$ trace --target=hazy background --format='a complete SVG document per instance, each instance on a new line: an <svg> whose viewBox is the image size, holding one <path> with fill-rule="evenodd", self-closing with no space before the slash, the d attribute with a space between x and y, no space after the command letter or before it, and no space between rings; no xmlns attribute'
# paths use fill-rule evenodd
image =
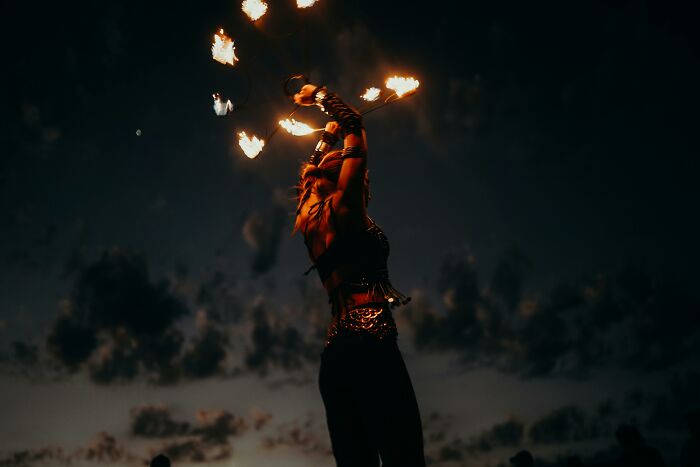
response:
<svg viewBox="0 0 700 467"><path fill-rule="evenodd" d="M269 13L254 25L247 21L237 2L111 2L3 4L3 67L0 181L0 413L0 466L86 464L142 465L153 454L166 451L177 465L333 466L317 379L319 355L330 312L316 276L302 274L310 265L300 238L291 237L297 169L315 146L315 138L276 134L256 160L246 159L236 144L237 131L265 136L292 108L280 85L291 73L305 73L357 106L366 86L380 86L390 74L411 74L422 82L417 95L367 116L372 197L370 212L391 239L390 271L394 285L414 298L409 307L395 310L400 344L415 386L425 428L426 451L430 466L497 465L525 447L543 464L577 453L586 461L615 458L613 431L621 422L634 423L671 466L678 463L686 410L698 407L700 331L697 123L700 42L695 34L697 12L679 2L633 0L409 3L321 0L309 10L296 10L293 0L269 1ZM211 37L220 26L235 39L240 63L230 68L211 60ZM211 107L213 91L233 100L237 110L231 117L216 117ZM314 108L304 108L297 117L319 128L326 117Z"/></svg>

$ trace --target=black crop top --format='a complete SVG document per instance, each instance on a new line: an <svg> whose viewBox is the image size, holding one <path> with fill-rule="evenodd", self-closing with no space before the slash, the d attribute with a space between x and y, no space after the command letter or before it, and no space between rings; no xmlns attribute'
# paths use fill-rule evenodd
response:
<svg viewBox="0 0 700 467"><path fill-rule="evenodd" d="M387 264L390 248L388 240L382 229L369 217L370 226L366 229L337 234L326 250L315 259L314 264L306 273L308 274L312 269L316 269L323 284L334 271L342 267L344 271L344 281L339 286L350 286L357 290L359 288L370 291L379 291L392 306L398 306L406 303L411 299L394 288L389 280ZM327 204L331 220L335 223L332 204L323 200L310 208L310 215L319 215ZM304 240L311 257L313 257L307 237L304 231Z"/></svg>

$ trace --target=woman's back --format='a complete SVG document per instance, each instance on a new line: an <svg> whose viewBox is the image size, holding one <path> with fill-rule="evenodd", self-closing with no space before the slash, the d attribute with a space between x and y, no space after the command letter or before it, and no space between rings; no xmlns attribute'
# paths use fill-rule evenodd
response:
<svg viewBox="0 0 700 467"><path fill-rule="evenodd" d="M294 97L298 105L318 105L338 123L329 122L321 139L301 174L295 231L301 230L311 258L332 303L332 317L328 329L320 366L319 387L324 402L333 451L338 466L352 465L379 466L379 457L384 467L425 467L420 415L411 383L397 345L397 331L390 307L408 300L390 285L386 264L390 248L382 230L365 214L368 197L366 170L366 137L360 115L324 88L306 85ZM333 131L342 126L344 148L342 152L328 152L333 143Z"/></svg>
<svg viewBox="0 0 700 467"><path fill-rule="evenodd" d="M299 224L312 261L321 255L330 246L337 235L349 234L367 229L370 224L364 208L360 210L353 206L344 206L339 192L335 191L323 197L313 192L299 210Z"/></svg>

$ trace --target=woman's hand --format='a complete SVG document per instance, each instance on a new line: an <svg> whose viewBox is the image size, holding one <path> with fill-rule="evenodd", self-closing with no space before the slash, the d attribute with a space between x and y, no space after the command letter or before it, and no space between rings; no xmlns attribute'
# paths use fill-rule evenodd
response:
<svg viewBox="0 0 700 467"><path fill-rule="evenodd" d="M330 121L326 124L325 129L325 131L336 136L337 136L340 130L340 125L335 121Z"/></svg>
<svg viewBox="0 0 700 467"><path fill-rule="evenodd" d="M310 84L306 84L301 88L299 92L294 95L294 103L304 106L310 106L314 104L313 94L317 87L317 86Z"/></svg>

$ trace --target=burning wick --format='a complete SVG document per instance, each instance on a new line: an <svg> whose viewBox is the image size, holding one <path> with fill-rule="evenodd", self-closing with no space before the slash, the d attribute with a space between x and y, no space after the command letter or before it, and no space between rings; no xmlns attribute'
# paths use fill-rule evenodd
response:
<svg viewBox="0 0 700 467"><path fill-rule="evenodd" d="M213 107L215 112L217 116L225 116L233 112L233 103L229 100L223 101L219 93L214 93L213 95L214 103Z"/></svg>
<svg viewBox="0 0 700 467"><path fill-rule="evenodd" d="M239 133L239 145L247 157L251 159L255 158L262 150L264 146L265 142L253 135L250 139L243 130L242 132Z"/></svg>
<svg viewBox="0 0 700 467"><path fill-rule="evenodd" d="M315 4L318 0L297 0L297 4L298 8L307 8Z"/></svg>
<svg viewBox="0 0 700 467"><path fill-rule="evenodd" d="M243 0L241 7L242 11L253 21L255 21L262 17L266 12L268 8L268 4L261 0Z"/></svg>
<svg viewBox="0 0 700 467"><path fill-rule="evenodd" d="M305 123L299 122L293 119L287 119L285 120L280 120L279 125L292 135L296 136L300 136L307 135L314 132L319 130L314 129Z"/></svg>
<svg viewBox="0 0 700 467"><path fill-rule="evenodd" d="M387 79L386 83L386 87L394 91L397 97L401 97L405 95L409 94L413 92L419 87L420 82L411 77L402 77L394 76Z"/></svg>
<svg viewBox="0 0 700 467"><path fill-rule="evenodd" d="M378 99L380 95L381 91L379 88L373 87L369 87L361 97L363 99L367 101L374 101Z"/></svg>
<svg viewBox="0 0 700 467"><path fill-rule="evenodd" d="M214 42L212 45L212 55L215 60L223 64L228 64L233 66L239 60L235 54L235 48L233 40L225 34L223 29L220 29L218 33L214 35Z"/></svg>

